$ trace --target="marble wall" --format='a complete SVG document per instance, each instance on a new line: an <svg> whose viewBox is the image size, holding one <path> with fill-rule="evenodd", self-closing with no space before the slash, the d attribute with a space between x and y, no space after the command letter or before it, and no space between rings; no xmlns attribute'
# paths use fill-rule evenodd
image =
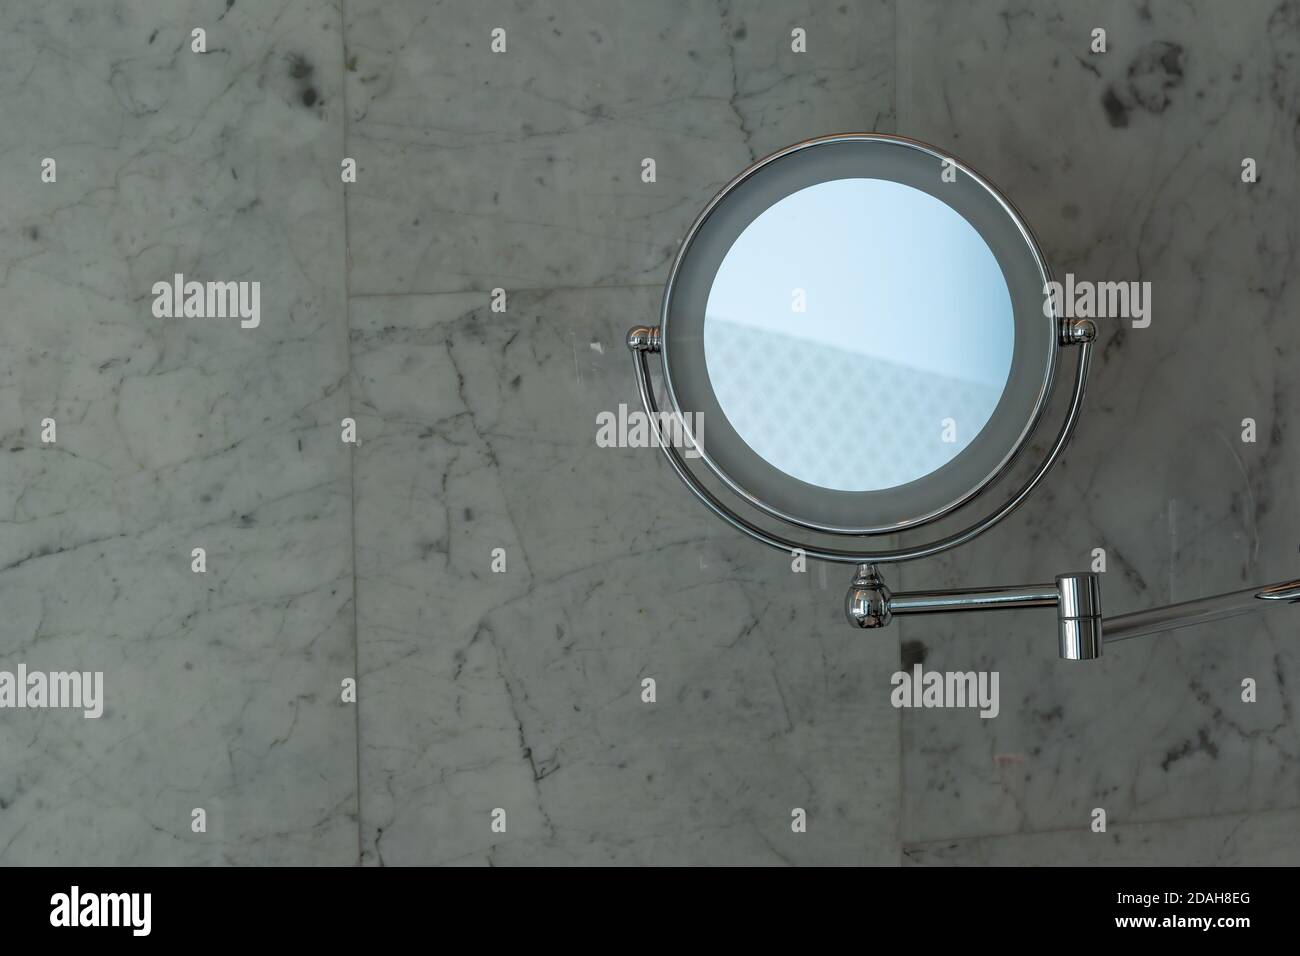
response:
<svg viewBox="0 0 1300 956"><path fill-rule="evenodd" d="M841 621L845 569L791 562L729 532L686 496L654 450L597 448L596 414L637 402L624 331L652 320L678 240L713 192L754 158L807 136L850 129L900 132L947 147L1007 189L1034 226L1058 274L1152 281L1156 318L1147 330L1104 325L1083 429L1046 488L1002 527L959 553L889 572L896 587L957 586L1049 578L1107 549L1107 609L1123 610L1294 574L1300 518L1288 481L1300 452L1288 423L1297 332L1300 4L985 2L608 3L597 0L312 0L110 4L60 0L0 10L0 205L0 607L0 668L104 670L106 714L0 709L0 863L663 864L1300 863L1296 624L1286 619L1229 622L1119 645L1094 665L1057 661L1051 624L1033 615L910 620L864 635ZM911 662L1001 672L1001 714L891 708L889 675ZM153 317L150 286L173 275L262 282L262 325ZM1087 829L1094 806L1108 808L1108 834ZM1108 29L1108 53L1088 53L1093 27ZM1258 443L1239 441L1242 417L1259 421ZM1239 701L1243 676L1259 681L1258 703ZM338 440L343 417L357 420L357 446ZM1259 182L1241 183L1242 157L1258 160ZM341 158L356 158L357 182L340 183ZM57 159L58 182L41 183L42 158ZM807 53L790 51L791 28L807 30ZM208 53L190 52L195 26L207 29ZM192 548L207 549L208 572L191 572ZM642 678L656 678L657 703L641 702ZM488 50L496 26L507 28L505 54ZM794 807L808 811L807 833L791 833ZM57 420L57 443L40 441L45 417ZM641 182L642 158L656 159L656 182Z"/></svg>
<svg viewBox="0 0 1300 956"><path fill-rule="evenodd" d="M1094 547L1107 550L1104 607L1119 612L1296 576L1300 518L1292 482L1300 457L1289 419L1298 397L1288 370L1300 351L1300 288L1293 278L1300 223L1300 3L1144 4L1062 4L1049 17L1036 5L900 5L900 38L914 56L899 74L899 123L920 138L944 142L1010 191L1034 227L1057 274L1151 281L1155 318L1145 330L1104 321L1084 425L1047 487L1004 527L956 553L904 568L908 585L1049 579L1059 569L1088 569ZM998 719L955 721L941 711L906 711L902 723L902 836L906 860L1112 859L1086 839L1089 810L1104 806L1111 825L1137 828L1121 853L1124 862L1300 862L1300 840L1293 827L1234 846L1237 819L1253 831L1255 814L1300 806L1300 727L1294 715L1300 670L1300 623L1285 616L1238 619L1114 646L1097 665L1059 662L1034 615L1011 615L974 627L946 619L904 624L903 637L931 668L998 667L1005 704ZM1108 53L1090 55L1085 40L1095 25L1108 28ZM1258 161L1259 182L1241 182L1242 157ZM1241 702L1241 679L1258 681L1258 703ZM1258 422L1259 442L1242 443L1242 419Z"/></svg>

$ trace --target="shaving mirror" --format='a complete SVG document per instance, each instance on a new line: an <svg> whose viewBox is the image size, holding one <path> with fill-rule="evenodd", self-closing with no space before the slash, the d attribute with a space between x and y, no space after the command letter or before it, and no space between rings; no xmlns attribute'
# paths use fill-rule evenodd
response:
<svg viewBox="0 0 1300 956"><path fill-rule="evenodd" d="M894 615L1022 608L1056 608L1060 655L1072 660L1099 658L1104 643L1300 600L1300 580L1260 587L1104 619L1097 573L1066 573L1047 584L893 593L881 578L880 565L931 556L970 541L1012 513L1040 483L1067 445L1080 415L1096 328L1090 320L1065 318L1046 292L1052 276L1036 241L1020 214L994 186L964 163L924 143L884 134L843 134L801 142L761 160L735 178L703 210L682 243L668 279L658 327L636 326L628 333L642 401L668 463L691 492L715 515L754 540L786 552L857 567L846 598L847 617L859 628L885 627ZM988 492L1026 452L1064 365L1071 367L1068 410L1042 457L1019 487L992 501ZM968 525L946 535L926 534L928 524L955 515L970 515ZM659 355L667 412L661 415L650 371L650 355ZM910 545L866 548L873 535L920 536ZM693 457L718 480L720 497L688 465ZM814 535L849 538L856 548L818 546ZM777 534L754 519L760 518L794 529Z"/></svg>

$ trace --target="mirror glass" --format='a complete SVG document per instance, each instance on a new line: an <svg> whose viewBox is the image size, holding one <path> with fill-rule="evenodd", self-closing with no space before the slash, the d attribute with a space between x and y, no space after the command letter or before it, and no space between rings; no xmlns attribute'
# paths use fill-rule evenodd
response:
<svg viewBox="0 0 1300 956"><path fill-rule="evenodd" d="M726 254L710 287L703 329L705 364L719 405L742 440L778 470L812 485L842 491L869 491L897 487L930 474L956 457L985 427L1006 385L1013 355L1015 326L1008 284L990 248L964 217L939 199L910 186L877 178L834 179L798 190L769 207L744 229Z"/></svg>

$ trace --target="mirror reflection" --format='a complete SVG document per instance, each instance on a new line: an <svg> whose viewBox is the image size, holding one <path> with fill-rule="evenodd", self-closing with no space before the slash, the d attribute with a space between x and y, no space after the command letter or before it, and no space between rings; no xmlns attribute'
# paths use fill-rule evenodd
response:
<svg viewBox="0 0 1300 956"><path fill-rule="evenodd" d="M870 491L898 486L933 473L958 455L988 423L1006 384L1013 354L1014 325L1010 291L992 251L967 220L941 200L909 186L877 179L843 179L816 184L787 196L763 212L741 233L721 263L709 294L704 325L705 361L720 406L741 439L775 468L813 485L841 491Z"/></svg>

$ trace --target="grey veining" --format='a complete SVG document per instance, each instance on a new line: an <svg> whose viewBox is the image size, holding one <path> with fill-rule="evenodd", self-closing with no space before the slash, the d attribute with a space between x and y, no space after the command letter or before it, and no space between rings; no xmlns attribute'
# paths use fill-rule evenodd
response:
<svg viewBox="0 0 1300 956"><path fill-rule="evenodd" d="M500 316L480 293L366 298L353 302L353 368L362 426L371 435L358 457L358 596L362 700L363 835L367 862L606 862L896 862L897 767L878 755L896 747L897 717L881 693L897 650L893 641L863 642L840 621L838 581L812 570L796 577L780 554L760 559L679 501L655 449L599 449L594 442L597 412L623 401L631 363L620 341L624 316L654 308L654 290L610 289L519 294ZM788 825L797 806L810 814L809 833L795 837ZM507 811L507 833L492 833L488 813L499 806ZM505 573L490 570L495 546L506 550ZM645 677L656 681L656 702L640 699Z"/></svg>
<svg viewBox="0 0 1300 956"><path fill-rule="evenodd" d="M848 130L898 131L948 148L1005 188L1034 226L1058 275L1152 281L1156 304L1150 329L1105 324L1086 417L1065 461L1022 512L969 549L887 573L894 587L932 588L1043 580L1108 554L1102 601L1115 612L1293 575L1300 552L1296 410L1300 5L1294 1L1099 3L910 0L603 4L592 0L201 0L191 5L54 0L0 11L0 606L0 666L102 668L108 706L98 721L59 711L0 711L0 863L427 864L1274 864L1300 861L1296 626L1274 616L1129 642L1093 665L1057 661L1049 615L907 620L866 635L841 620L844 568L808 567L731 535L680 489L654 449L597 448L596 414L637 403L624 331L651 322L680 236L715 191L755 157L808 136ZM891 708L890 673L921 660L927 668L999 670L1000 715ZM262 325L152 317L149 286L172 275L262 282ZM1109 52L1089 53L1090 30L1106 27ZM207 28L209 53L189 52L193 27ZM1259 681L1259 703L1240 702L1242 677ZM39 182L44 156L58 158L58 183ZM208 549L207 574L190 572L192 547ZM1087 830L1096 806L1108 810L1107 834ZM58 420L58 443L40 444L44 417ZM347 416L358 421L357 447L339 440ZM192 808L207 810L208 833L190 832ZM341 681L356 676L360 701L341 701ZM1245 156L1258 161L1259 182L1240 182ZM1239 440L1244 417L1257 420L1258 442ZM807 833L791 832L792 809L808 811ZM357 182L340 181L343 157L357 160ZM807 53L790 50L793 28L807 30ZM493 28L506 29L507 52L490 51Z"/></svg>
<svg viewBox="0 0 1300 956"><path fill-rule="evenodd" d="M339 701L339 681L354 669L349 461L337 431L348 405L342 213L336 170L341 130L338 10L323 2L269 5L202 4L187 14L167 4L56 3L6 6L0 17L4 221L0 279L0 522L0 665L103 670L106 714L94 721L62 711L5 711L0 717L0 862L8 864L345 863L356 856L355 713ZM151 313L150 285L179 271L200 278L261 280L266 289L262 327L247 331L226 320L158 320ZM309 63L320 103L303 105L296 63ZM190 53L190 30L198 21L208 26L209 54ZM57 444L43 447L38 432L45 417L57 420ZM57 183L40 182L40 159L57 160ZM208 573L189 570L196 545L208 551ZM207 811L207 833L191 832L192 809Z"/></svg>
<svg viewBox="0 0 1300 956"><path fill-rule="evenodd" d="M908 6L908 34L920 59L948 56L943 76L911 75L910 89L900 89L899 122L920 137L942 140L1008 189L1036 228L1059 275L1152 281L1156 309L1149 329L1105 323L1084 422L1063 464L1021 514L967 551L904 569L905 582L941 586L1041 577L1047 571L1090 567L1095 547L1108 552L1102 604L1115 613L1294 575L1300 518L1290 486L1298 461L1288 422L1297 404L1292 377L1300 296L1294 277L1297 211L1298 6L1255 2L1227 9L1212 5L1067 7L1046 17L1027 5ZM1112 647L1098 668L1058 663L1040 622L1007 616L974 629L939 620L902 629L933 667L999 667L1007 700L998 721L959 724L931 711L903 715L904 840L919 841L1088 826L1090 809L1101 805L1116 824L1295 807L1300 790L1297 762L1295 623L1284 619L1239 619ZM1095 25L1108 28L1109 52L1089 54L1088 38ZM1242 703L1240 681L1247 676L1259 681L1259 703ZM1260 164L1259 183L1241 182L1241 160L1248 155ZM1239 439L1246 416L1258 422L1258 443Z"/></svg>
<svg viewBox="0 0 1300 956"><path fill-rule="evenodd" d="M679 238L711 195L750 161L818 129L888 129L892 122L893 10L887 3L715 4L647 3L612 5L594 0L560 0L543 4L364 0L347 4L349 141L361 167L357 187L349 192L352 269L352 293L430 292L662 283ZM792 53L790 31L798 26L807 31L809 53ZM505 29L506 52L493 54L488 43L493 29ZM642 161L655 160L656 182L642 182Z"/></svg>

